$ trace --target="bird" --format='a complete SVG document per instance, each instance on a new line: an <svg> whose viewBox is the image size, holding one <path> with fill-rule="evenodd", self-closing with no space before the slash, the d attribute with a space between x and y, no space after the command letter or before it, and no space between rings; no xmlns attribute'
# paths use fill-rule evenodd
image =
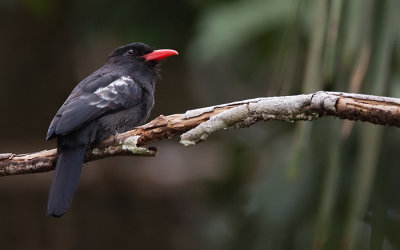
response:
<svg viewBox="0 0 400 250"><path fill-rule="evenodd" d="M98 143L112 135L117 135L142 124L147 120L154 105L155 82L159 75L159 62L163 59L173 55L178 55L177 50L167 49L154 49L140 41L116 48L106 59L104 65L84 79L73 89L69 96L59 109L50 124L46 137L46 141L57 137L57 157L55 170L50 189L46 212L47 216L59 217L65 214L71 203L79 182L85 151L91 145Z"/></svg>

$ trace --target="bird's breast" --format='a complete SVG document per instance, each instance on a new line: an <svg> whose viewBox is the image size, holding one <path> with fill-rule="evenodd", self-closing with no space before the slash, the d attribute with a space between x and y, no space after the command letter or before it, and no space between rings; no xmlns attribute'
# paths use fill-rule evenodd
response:
<svg viewBox="0 0 400 250"><path fill-rule="evenodd" d="M107 138L111 135L115 135L117 133L122 133L132 129L137 126L143 125L150 115L152 109L154 105L154 98L153 93L148 93L147 91L143 91L142 99L140 103L128 109L124 109L111 113L107 114L100 118L97 122L97 132L96 141L101 141Z"/></svg>

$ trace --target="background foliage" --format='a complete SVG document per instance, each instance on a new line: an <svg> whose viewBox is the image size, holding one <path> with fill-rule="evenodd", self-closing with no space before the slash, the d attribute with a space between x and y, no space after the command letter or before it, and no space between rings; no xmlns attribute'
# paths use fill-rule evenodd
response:
<svg viewBox="0 0 400 250"><path fill-rule="evenodd" d="M400 249L400 193L398 155L399 129L326 119L316 122L289 124L274 122L259 124L251 128L224 132L195 147L185 149L175 141L161 141L159 155L153 159L133 158L114 158L95 162L84 168L79 188L69 212L60 220L44 217L45 206L52 173L0 178L0 241L4 249L317 249ZM55 142L44 142L44 136L51 118L74 86L83 78L102 64L107 54L118 45L140 40L159 48L175 48L181 55L170 59L163 65L163 78L158 82L155 108L152 115L179 113L188 109L260 96L289 95L324 90L344 91L400 97L400 22L398 14L400 2L396 0L225 0L119 1L1 0L0 5L0 152L28 152L54 147Z"/></svg>

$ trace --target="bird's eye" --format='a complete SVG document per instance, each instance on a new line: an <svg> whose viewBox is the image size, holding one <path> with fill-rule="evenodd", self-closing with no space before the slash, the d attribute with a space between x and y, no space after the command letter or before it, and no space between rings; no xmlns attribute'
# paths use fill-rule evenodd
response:
<svg viewBox="0 0 400 250"><path fill-rule="evenodd" d="M131 50L128 50L128 54L133 55L134 54L134 50L133 49L129 49Z"/></svg>

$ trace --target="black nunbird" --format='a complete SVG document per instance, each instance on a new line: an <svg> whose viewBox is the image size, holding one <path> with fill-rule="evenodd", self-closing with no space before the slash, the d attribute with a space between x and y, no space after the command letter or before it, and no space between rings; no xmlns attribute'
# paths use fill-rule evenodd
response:
<svg viewBox="0 0 400 250"><path fill-rule="evenodd" d="M46 140L58 137L57 152L57 162L48 200L47 215L52 215L56 217L62 216L70 205L79 180L85 151L88 146L101 141L113 134L122 133L136 126L143 124L148 117L154 104L154 91L157 74L158 64L160 60L169 56L179 54L174 50L154 50L142 43L133 43L118 48L109 55L105 63L101 68L94 72L78 84L58 111L52 121L48 130Z"/></svg>

